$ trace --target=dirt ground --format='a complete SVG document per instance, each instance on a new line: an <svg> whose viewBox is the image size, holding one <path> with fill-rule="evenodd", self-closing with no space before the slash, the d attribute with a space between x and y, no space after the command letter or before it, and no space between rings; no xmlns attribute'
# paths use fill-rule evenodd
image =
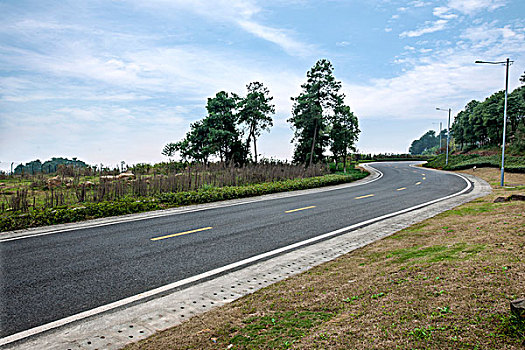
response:
<svg viewBox="0 0 525 350"><path fill-rule="evenodd" d="M313 349L525 349L525 322L520 322L510 315L509 301L525 297L525 201L493 202L496 197L525 193L525 174L506 174L507 188L499 187L499 169L478 169L464 172L483 178L493 185L494 193L464 205L401 231L394 235L240 299L232 303L195 317L176 327L159 333L143 341L130 345L125 349L257 349L280 348Z"/></svg>

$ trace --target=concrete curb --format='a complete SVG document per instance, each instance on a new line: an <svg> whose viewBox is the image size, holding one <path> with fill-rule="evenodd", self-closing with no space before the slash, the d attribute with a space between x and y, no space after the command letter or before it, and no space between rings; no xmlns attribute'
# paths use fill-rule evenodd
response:
<svg viewBox="0 0 525 350"><path fill-rule="evenodd" d="M243 268L149 301L114 311L102 314L49 331L3 347L7 349L118 349L129 343L148 337L157 331L172 327L195 315L199 314L218 306L223 305L290 276L300 273L312 267L326 262L395 233L402 229L485 195L492 193L488 183L471 175L461 174L474 185L470 192L380 221L321 242L313 244Z"/></svg>

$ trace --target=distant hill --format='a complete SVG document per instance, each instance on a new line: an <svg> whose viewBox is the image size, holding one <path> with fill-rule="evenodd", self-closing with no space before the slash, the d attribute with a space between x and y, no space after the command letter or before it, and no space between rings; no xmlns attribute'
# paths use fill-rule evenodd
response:
<svg viewBox="0 0 525 350"><path fill-rule="evenodd" d="M82 168L89 167L86 163L75 158L71 160L66 158L58 157L54 157L50 160L46 161L43 164L39 159L23 164L19 164L14 170L14 174L27 174L48 173L52 173L56 172L59 165L74 166L72 167Z"/></svg>

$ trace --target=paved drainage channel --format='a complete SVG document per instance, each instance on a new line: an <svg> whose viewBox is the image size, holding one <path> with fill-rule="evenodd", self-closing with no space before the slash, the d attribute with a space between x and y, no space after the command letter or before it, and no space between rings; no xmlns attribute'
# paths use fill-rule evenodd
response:
<svg viewBox="0 0 525 350"><path fill-rule="evenodd" d="M196 315L233 301L243 296L316 266L390 235L404 228L491 192L489 185L473 177L469 177L475 184L474 191L463 195L394 217L387 219L316 244L311 245L247 267L153 300L121 310L106 314L53 331L17 344L7 345L6 349L47 349L62 350L85 349L119 349L128 343L143 339L159 331L176 325Z"/></svg>

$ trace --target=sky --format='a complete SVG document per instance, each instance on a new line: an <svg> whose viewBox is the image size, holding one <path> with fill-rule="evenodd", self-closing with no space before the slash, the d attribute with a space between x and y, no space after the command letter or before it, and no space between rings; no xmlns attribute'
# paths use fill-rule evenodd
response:
<svg viewBox="0 0 525 350"><path fill-rule="evenodd" d="M206 116L206 99L223 90L245 96L247 83L259 81L268 87L276 105L273 128L258 141L258 151L266 158L291 159L293 151L293 132L287 120L291 116L292 96L298 96L307 71L322 57L332 61L335 78L341 81L348 105L358 117L361 131L357 147L363 153L406 153L411 142L431 129L438 130L440 121L446 128L448 114L435 108L451 109L454 116L472 99L482 100L505 86L505 66L473 64L475 60L502 61L508 57L515 62L510 66L509 89L517 88L525 67L525 5L524 0L454 0L430 1L362 0L100 0L0 0L0 170L36 159L44 161L56 156L75 157L90 164L102 164L113 167L123 161L129 164L167 161L160 153L165 144L182 139L192 123Z"/></svg>

